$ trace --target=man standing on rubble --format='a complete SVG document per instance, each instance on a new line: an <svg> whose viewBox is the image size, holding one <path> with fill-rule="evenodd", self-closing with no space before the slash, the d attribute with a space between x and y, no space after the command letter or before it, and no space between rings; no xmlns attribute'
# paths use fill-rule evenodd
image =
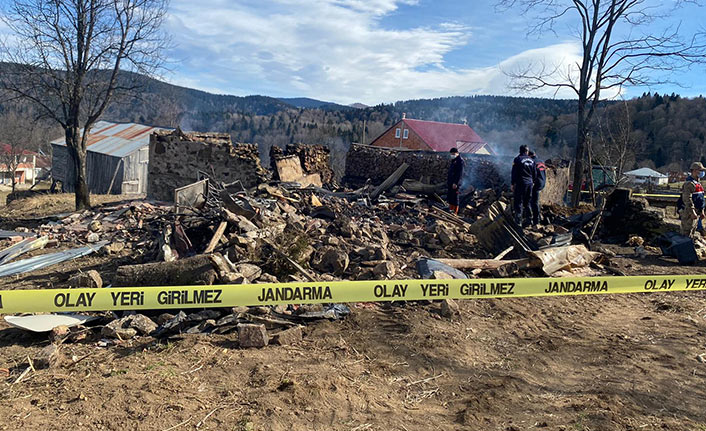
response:
<svg viewBox="0 0 706 431"><path fill-rule="evenodd" d="M693 239L697 226L697 222L699 219L703 220L705 216L705 212L706 202L704 196L704 189L700 181L704 176L706 169L701 162L694 162L690 167L690 174L687 178L682 188L681 203L683 207L681 210L681 234L689 237Z"/></svg>
<svg viewBox="0 0 706 431"><path fill-rule="evenodd" d="M534 162L528 154L529 150L528 145L521 145L519 149L519 155L514 159L512 168L511 179L511 184L513 192L513 205L515 221L518 225L523 227L530 224L531 220L530 201L536 177L536 171Z"/></svg>
<svg viewBox="0 0 706 431"><path fill-rule="evenodd" d="M532 225L537 226L540 220L539 192L545 187L546 181L546 166L543 161L537 159L536 154L530 150L528 154L533 161L535 166L535 175L530 202L530 207L532 215Z"/></svg>
<svg viewBox="0 0 706 431"><path fill-rule="evenodd" d="M449 203L449 211L457 215L459 211L459 205L460 183L463 176L464 164L465 164L457 148L451 148L450 153L452 157L452 161L448 171L447 184L448 188L447 195L447 199Z"/></svg>

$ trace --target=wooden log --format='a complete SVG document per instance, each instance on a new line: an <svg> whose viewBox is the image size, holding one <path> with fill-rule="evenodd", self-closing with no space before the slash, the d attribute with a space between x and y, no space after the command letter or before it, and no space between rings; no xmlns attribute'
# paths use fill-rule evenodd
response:
<svg viewBox="0 0 706 431"><path fill-rule="evenodd" d="M445 187L444 183L434 184L426 184L422 182L409 179L405 179L402 184L402 187L407 191L413 193L432 194L437 193L442 193L445 191Z"/></svg>
<svg viewBox="0 0 706 431"><path fill-rule="evenodd" d="M119 266L113 285L117 287L136 286L174 286L197 285L212 285L217 279L217 273L209 255L199 255L170 262L159 262L144 264Z"/></svg>
<svg viewBox="0 0 706 431"><path fill-rule="evenodd" d="M396 184L403 175L409 166L407 163L404 163L392 174L379 186L370 194L371 199L376 199L381 194Z"/></svg>
<svg viewBox="0 0 706 431"><path fill-rule="evenodd" d="M520 269L530 268L534 265L539 267L540 263L530 261L530 259L505 260L485 259L445 259L434 259L444 264L460 270L465 269L474 269L489 270L496 269L509 264L515 264Z"/></svg>

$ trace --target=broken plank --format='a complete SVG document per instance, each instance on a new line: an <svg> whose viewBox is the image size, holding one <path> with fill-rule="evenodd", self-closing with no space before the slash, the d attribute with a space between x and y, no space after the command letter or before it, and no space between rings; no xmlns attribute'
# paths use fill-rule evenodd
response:
<svg viewBox="0 0 706 431"><path fill-rule="evenodd" d="M227 221L221 221L215 232L208 245L204 251L205 254L212 253L220 240L222 238L228 223Z"/></svg>
<svg viewBox="0 0 706 431"><path fill-rule="evenodd" d="M510 246L495 257L494 256L494 260L500 260L508 254L514 249L514 246Z"/></svg>

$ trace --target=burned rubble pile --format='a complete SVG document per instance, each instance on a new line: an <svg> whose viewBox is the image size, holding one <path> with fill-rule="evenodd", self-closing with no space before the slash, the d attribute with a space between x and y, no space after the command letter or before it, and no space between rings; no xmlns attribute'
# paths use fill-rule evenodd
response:
<svg viewBox="0 0 706 431"><path fill-rule="evenodd" d="M423 194L411 193L401 185L384 188L369 186L353 191L333 192L317 187L300 187L283 183L263 183L246 191L239 185L226 185L208 178L193 185L205 193L189 207L138 201L76 213L41 225L25 235L38 237L10 240L28 244L44 238L43 246L69 243L107 254L124 253L132 256L131 263L117 267L114 273L101 274L94 270L79 272L55 287L90 287L202 285L350 280L477 277L482 276L533 276L588 265L598 257L581 246L559 258L536 250L536 246L519 240L518 228L511 224L505 196L497 196L493 190L474 191L462 218L445 212L440 202ZM277 343L292 343L301 338L301 326L322 319L338 319L351 311L343 304L261 307L237 307L232 309L178 310L171 312L119 312L99 315L95 321L71 328L60 326L52 332L52 337L66 341L96 342L106 345L139 336L167 337L179 333L237 333L241 347L266 345L270 339ZM483 234L476 235L471 232L490 231L488 224L509 234L501 239L504 251L499 254ZM550 246L556 228L545 228L550 234L544 242ZM500 258L514 255L519 258L506 260Z"/></svg>
<svg viewBox="0 0 706 431"><path fill-rule="evenodd" d="M184 134L178 131L151 137L150 151L168 155L183 152L181 162L167 161L150 168L152 192L164 201L138 200L47 219L32 227L1 233L0 276L18 275L93 253L111 258L112 269L99 271L93 268L50 281L51 287L91 287L223 285L296 282L323 283L340 280L435 279L492 277L587 276L617 273L605 254L590 249L595 238L602 235L618 212L612 203L598 210L564 216L545 206L542 226L527 230L516 225L511 214L509 190L505 187L467 188L461 196L463 207L459 216L447 212L442 189L427 178L415 180L404 175L411 165L404 162L389 170L390 174L356 189L324 187L331 169L324 163L329 153L319 148L299 151L295 145L282 153L272 152L276 180L270 181L249 147L235 148L225 136L209 134ZM302 338L302 327L322 319L339 319L351 312L348 306L339 304L190 309L168 311L112 312L90 316L91 322L80 320L72 327L60 324L51 334L59 342L83 341L107 345L140 336L165 337L183 333L237 334L240 347L261 347L268 343L291 344ZM216 162L244 169L237 174L223 175ZM39 249L57 247L63 250L46 254ZM453 310L453 301L445 300L443 310ZM195 172L188 173L179 166L180 162Z"/></svg>

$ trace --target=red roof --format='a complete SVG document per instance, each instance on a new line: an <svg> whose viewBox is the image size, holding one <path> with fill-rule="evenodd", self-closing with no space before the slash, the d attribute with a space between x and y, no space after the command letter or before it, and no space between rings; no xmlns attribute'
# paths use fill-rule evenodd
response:
<svg viewBox="0 0 706 431"><path fill-rule="evenodd" d="M428 145L435 151L442 152L448 152L452 148L456 147L462 153L474 153L481 149L486 143L472 128L464 124L445 123L412 119L403 119L402 121L422 139Z"/></svg>
<svg viewBox="0 0 706 431"><path fill-rule="evenodd" d="M0 153L5 154L9 154L13 151L12 147L8 144L0 144ZM38 155L37 153L26 149L21 151L21 153L17 153L17 155Z"/></svg>

